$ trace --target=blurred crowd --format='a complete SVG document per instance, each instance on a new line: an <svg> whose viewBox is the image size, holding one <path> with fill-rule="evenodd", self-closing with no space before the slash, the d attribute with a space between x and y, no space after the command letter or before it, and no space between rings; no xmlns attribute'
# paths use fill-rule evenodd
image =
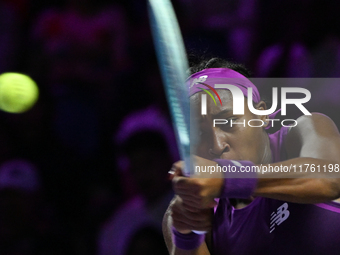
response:
<svg viewBox="0 0 340 255"><path fill-rule="evenodd" d="M0 111L0 255L64 255L68 254L97 255L167 254L161 231L162 216L173 195L167 173L173 162L179 159L148 22L147 0L51 0L47 1L27 0L0 0L0 74L6 72L20 72L30 75L38 84L40 91L38 103L30 110L22 114L11 114ZM227 0L174 0L173 2L183 35L190 61L196 62L203 56L217 56L245 64L252 72L254 77L340 77L340 4L335 0L322 1L318 0Z"/></svg>

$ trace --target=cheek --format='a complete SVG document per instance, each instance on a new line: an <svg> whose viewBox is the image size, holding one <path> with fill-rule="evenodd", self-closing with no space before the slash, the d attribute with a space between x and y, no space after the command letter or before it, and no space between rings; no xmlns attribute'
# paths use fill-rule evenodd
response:
<svg viewBox="0 0 340 255"><path fill-rule="evenodd" d="M200 136L197 140L196 138L196 145L193 145L191 148L191 154L192 154L208 159L210 159L211 155L209 154L209 150L212 146L212 137L211 137L207 135L202 135L204 136Z"/></svg>
<svg viewBox="0 0 340 255"><path fill-rule="evenodd" d="M253 144L252 147L253 149L251 153L252 156L251 161L257 164L261 162L264 151L264 144L262 139L263 137L263 133L262 135L263 129L261 128L254 128Z"/></svg>
<svg viewBox="0 0 340 255"><path fill-rule="evenodd" d="M257 128L249 127L246 126L239 129L236 137L236 133L234 139L230 139L230 144L232 151L230 152L233 152L238 155L238 157L242 159L243 160L249 160L255 163L258 162L259 156L262 152L261 141L261 134L262 130L261 128Z"/></svg>

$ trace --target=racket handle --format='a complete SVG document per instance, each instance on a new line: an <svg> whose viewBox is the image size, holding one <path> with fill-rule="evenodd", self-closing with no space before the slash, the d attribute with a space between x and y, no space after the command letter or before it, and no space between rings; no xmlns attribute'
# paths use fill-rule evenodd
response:
<svg viewBox="0 0 340 255"><path fill-rule="evenodd" d="M202 235L207 233L207 231L202 231L192 230L192 232L196 233L194 234Z"/></svg>

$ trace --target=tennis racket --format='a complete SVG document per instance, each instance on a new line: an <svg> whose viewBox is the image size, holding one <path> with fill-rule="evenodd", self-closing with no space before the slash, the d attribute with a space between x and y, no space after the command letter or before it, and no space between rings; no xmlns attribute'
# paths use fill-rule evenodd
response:
<svg viewBox="0 0 340 255"><path fill-rule="evenodd" d="M189 94L185 85L186 77L186 71L189 67L184 45L179 26L170 0L149 0L149 14L151 27L159 65L161 73L169 107L171 112L173 125L181 158L185 163L184 174L189 177L192 167L190 157L190 136L189 132L190 128L190 115Z"/></svg>
<svg viewBox="0 0 340 255"><path fill-rule="evenodd" d="M185 84L187 76L186 71L189 67L184 45L180 30L174 10L170 0L149 0L149 14L152 32L158 60L169 107L171 112L174 130L176 135L177 143L182 160L185 162L184 175L189 176L193 169L191 162L190 145L190 115L189 92ZM194 231L196 234L205 234L205 231Z"/></svg>

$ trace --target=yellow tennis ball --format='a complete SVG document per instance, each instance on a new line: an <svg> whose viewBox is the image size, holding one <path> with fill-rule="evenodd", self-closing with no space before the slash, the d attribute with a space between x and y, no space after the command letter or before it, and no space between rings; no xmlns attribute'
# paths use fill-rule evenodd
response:
<svg viewBox="0 0 340 255"><path fill-rule="evenodd" d="M28 76L23 74L17 73L4 73L0 75L0 109L7 112L14 113L20 113L24 112L28 110L35 104L37 100L39 95L39 91L37 86L35 82Z"/></svg>

